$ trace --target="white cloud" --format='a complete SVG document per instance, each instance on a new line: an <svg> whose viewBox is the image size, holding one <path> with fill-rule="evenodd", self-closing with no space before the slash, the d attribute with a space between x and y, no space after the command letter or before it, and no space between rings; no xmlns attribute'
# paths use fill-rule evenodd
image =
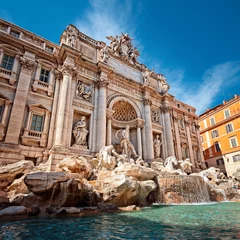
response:
<svg viewBox="0 0 240 240"><path fill-rule="evenodd" d="M107 41L106 36L111 36L120 35L122 31L124 33L128 32L130 35L130 37L134 37L135 33L135 29L132 16L133 6L131 1L103 0L89 0L90 7L84 15L76 21L75 25L80 31L93 38L99 40L106 42Z"/></svg>
<svg viewBox="0 0 240 240"><path fill-rule="evenodd" d="M168 70L165 74L169 81L170 87L170 93L174 95L177 99L186 103L196 108L198 114L203 112L212 106L211 105L218 96L220 94L227 88L231 86L234 82L239 81L240 65L240 61L236 62L229 62L217 65L207 70L204 74L202 78L200 83L195 83L194 87L188 86L187 82L188 81L184 82L184 72L181 70Z"/></svg>
<svg viewBox="0 0 240 240"><path fill-rule="evenodd" d="M7 11L2 9L0 9L0 18L1 18L5 20L13 23L14 22L12 16L11 18L11 14Z"/></svg>

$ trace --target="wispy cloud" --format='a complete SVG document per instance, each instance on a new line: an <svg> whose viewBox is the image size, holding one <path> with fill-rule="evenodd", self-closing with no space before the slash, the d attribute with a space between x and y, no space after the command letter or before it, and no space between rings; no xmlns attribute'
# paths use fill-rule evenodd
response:
<svg viewBox="0 0 240 240"><path fill-rule="evenodd" d="M133 38L136 30L134 22L134 18L132 18L133 6L132 2L129 0L122 1L112 0L89 0L90 7L87 11L84 16L80 17L75 24L78 29L83 32L87 35L97 40L106 41L106 36L112 35L113 36L118 35L122 32L126 33L127 31ZM139 4L138 10L141 11L141 5Z"/></svg>
<svg viewBox="0 0 240 240"><path fill-rule="evenodd" d="M11 12L5 11L7 10L0 9L0 18L1 18L5 20L13 23L14 22L12 17L10 13Z"/></svg>
<svg viewBox="0 0 240 240"><path fill-rule="evenodd" d="M171 88L170 93L174 95L177 99L197 108L197 113L199 114L210 108L217 97L220 94L226 89L239 82L240 76L240 61L235 62L228 62L221 64L216 65L213 67L205 71L201 80L193 87L188 86L187 78L185 82L184 70L168 70L165 74L169 80Z"/></svg>

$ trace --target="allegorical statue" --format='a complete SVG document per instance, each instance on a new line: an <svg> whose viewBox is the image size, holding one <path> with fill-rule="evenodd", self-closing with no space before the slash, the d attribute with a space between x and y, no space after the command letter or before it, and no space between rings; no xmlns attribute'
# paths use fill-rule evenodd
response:
<svg viewBox="0 0 240 240"><path fill-rule="evenodd" d="M81 97L87 100L90 100L92 96L92 92L90 88L90 87L85 86L83 82L82 81L78 81L78 83L76 89L76 95L77 97Z"/></svg>
<svg viewBox="0 0 240 240"><path fill-rule="evenodd" d="M76 145L83 146L87 146L87 142L86 141L87 135L89 131L87 129L87 125L85 120L85 116L81 116L80 120L76 123L73 129L73 135L75 140L73 145L76 146Z"/></svg>
<svg viewBox="0 0 240 240"><path fill-rule="evenodd" d="M156 135L156 137L153 142L154 152L155 159L156 158L160 158L161 148L162 143L160 139L160 136L158 135Z"/></svg>
<svg viewBox="0 0 240 240"><path fill-rule="evenodd" d="M106 46L100 50L100 56L101 60L99 61L104 62L106 63L109 57L108 47Z"/></svg>
<svg viewBox="0 0 240 240"><path fill-rule="evenodd" d="M129 129L129 125L126 125L125 129L118 130L116 133L116 136L119 140L120 138L120 145L122 148L122 155L126 155L130 158L133 154L135 158L136 157L138 156L135 149L133 145L130 141L129 136L130 134Z"/></svg>
<svg viewBox="0 0 240 240"><path fill-rule="evenodd" d="M143 83L146 84L150 84L150 78L152 74L154 71L154 70L151 71L147 68L143 73Z"/></svg>

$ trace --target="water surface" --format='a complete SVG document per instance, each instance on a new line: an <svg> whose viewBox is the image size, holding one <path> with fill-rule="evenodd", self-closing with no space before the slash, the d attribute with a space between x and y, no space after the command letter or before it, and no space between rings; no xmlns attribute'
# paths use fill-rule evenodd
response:
<svg viewBox="0 0 240 240"><path fill-rule="evenodd" d="M81 218L72 217L68 218L42 219L36 219L7 222L0 222L0 239L32 239L36 240L45 239L102 239L192 239L240 239L240 203L223 203L219 204L195 205L185 205L155 206L136 212L129 212L109 214L102 214L94 216Z"/></svg>

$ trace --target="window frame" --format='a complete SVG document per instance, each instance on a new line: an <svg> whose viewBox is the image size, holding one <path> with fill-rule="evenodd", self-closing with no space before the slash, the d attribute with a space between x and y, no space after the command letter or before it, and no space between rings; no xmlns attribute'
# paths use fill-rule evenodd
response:
<svg viewBox="0 0 240 240"><path fill-rule="evenodd" d="M217 166L224 165L226 165L224 163L224 159L222 158L218 159L216 161Z"/></svg>
<svg viewBox="0 0 240 240"><path fill-rule="evenodd" d="M232 157L234 163L239 162L240 162L240 154L237 154L233 156ZM237 157L237 160L233 159Z"/></svg>
<svg viewBox="0 0 240 240"><path fill-rule="evenodd" d="M212 126L216 124L215 117L213 116L209 118L210 124ZM212 119L213 121L215 123L212 123Z"/></svg>
<svg viewBox="0 0 240 240"><path fill-rule="evenodd" d="M227 119L231 117L230 112L230 111L231 110L227 109L225 110L224 111L224 115L225 119ZM229 116L227 118L226 114L226 110L228 112Z"/></svg>
<svg viewBox="0 0 240 240"><path fill-rule="evenodd" d="M4 51L1 64L1 68L6 69L4 70L12 71L13 69L15 58L16 57L11 54L5 53ZM11 59L13 60L11 64L11 68L10 69L8 68L9 64L9 58L13 58ZM4 58L7 57L7 60L5 64L6 64L5 68L3 65L4 65L4 60L5 62Z"/></svg>
<svg viewBox="0 0 240 240"><path fill-rule="evenodd" d="M50 70L46 68L42 67L41 68L41 69L39 77L39 81L41 81L45 83L49 84L50 76ZM46 77L46 72L48 72L48 74ZM42 72L42 71L44 71L43 75ZM47 81L45 81L46 79L47 77ZM40 78L44 77L43 78L43 79Z"/></svg>
<svg viewBox="0 0 240 240"><path fill-rule="evenodd" d="M212 139L219 137L219 134L217 129L216 129L212 131L211 132ZM216 132L217 133L217 137L216 135L214 136L213 136L213 132Z"/></svg>
<svg viewBox="0 0 240 240"><path fill-rule="evenodd" d="M217 141L215 142L214 143L215 152L221 152L221 145L220 145L220 142ZM218 146L218 150L216 146ZM219 151L218 151L219 150Z"/></svg>
<svg viewBox="0 0 240 240"><path fill-rule="evenodd" d="M229 138L229 140L231 148L233 148L238 147L238 143L237 138L236 136L233 136ZM234 139L236 144L236 146L233 146L232 141L232 139Z"/></svg>
<svg viewBox="0 0 240 240"><path fill-rule="evenodd" d="M44 115L37 113L32 113L31 120L29 128L31 131L43 132L44 124L44 119L45 121L44 116ZM40 130L42 131L37 130L36 128L38 123L37 121L40 116L41 118L41 125ZM35 129L32 128L33 124L33 119L36 115L36 120Z"/></svg>
<svg viewBox="0 0 240 240"><path fill-rule="evenodd" d="M225 125L226 132L227 134L233 132L234 130L232 122ZM228 132L227 126L231 126L231 129L233 130L229 131Z"/></svg>

